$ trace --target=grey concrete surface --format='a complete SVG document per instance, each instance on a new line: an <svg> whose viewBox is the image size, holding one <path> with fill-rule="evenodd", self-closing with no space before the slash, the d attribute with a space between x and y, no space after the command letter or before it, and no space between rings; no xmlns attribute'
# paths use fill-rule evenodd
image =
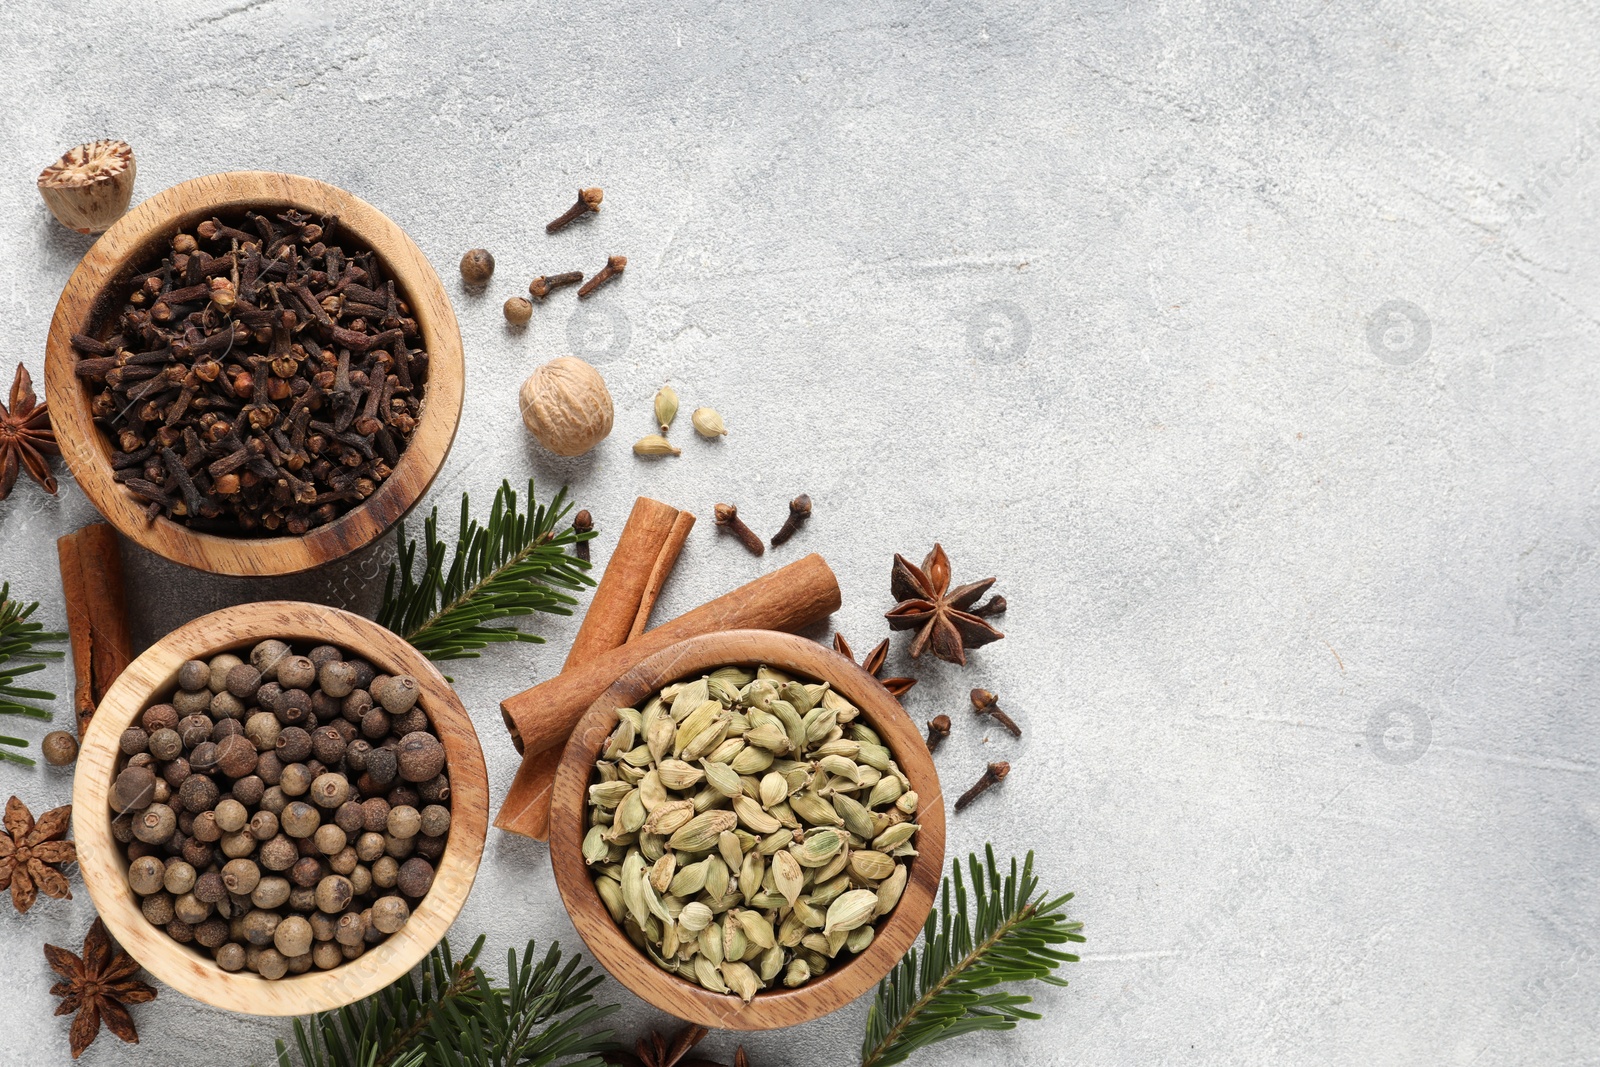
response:
<svg viewBox="0 0 1600 1067"><path fill-rule="evenodd" d="M1090 940L1068 988L1040 994L1043 1021L934 1048L914 1064L1576 1064L1600 1062L1600 860L1597 453L1600 28L1592 5L1568 2L1192 3L736 5L219 2L26 5L0 2L0 355L39 371L52 306L86 243L50 221L31 186L38 168L80 140L118 135L136 146L140 198L189 177L241 167L296 171L354 190L407 228L452 287L469 357L465 420L432 500L450 518L464 490L486 507L499 480L570 486L597 517L602 561L634 495L651 493L702 515L660 612L663 619L812 548L828 556L846 590L837 625L861 648L883 635L890 554L946 545L960 579L998 574L1008 636L962 670L922 662L909 713L957 719L940 771L958 790L997 756L1015 768L1004 787L952 822L951 849L1036 850L1046 886L1073 891ZM0 907L0 1064L65 1062L66 1025L53 1017L40 943L77 944L93 913L83 893L20 918ZM147 639L219 605L286 594L372 610L392 544L306 580L252 583L204 578L129 549L140 633ZM489 931L491 961L529 937L579 948L540 846L494 833L455 939ZM263 1063L284 1022L226 1016L169 992L137 1012L138 1048L101 1036L84 1064ZM617 401L618 429L593 456L556 462L529 443L516 415L516 385L538 362L569 352L598 365ZM0 571L61 624L52 539L94 516L67 478L56 501L25 482L0 509ZM479 727L498 797L515 767L495 702L557 669L575 623L540 621L549 645L502 648L452 670ZM661 382L726 414L731 436L652 463L629 454ZM497 305L542 271L598 267L610 252L629 256L626 278L587 305L554 297L524 333L506 329ZM747 1040L757 1064L853 1064L865 1001L819 1023ZM731 499L762 529L803 489L816 500L816 519L790 547L756 562L713 533L710 505ZM44 809L69 797L67 774L0 767L0 788ZM1027 726L1021 742L976 725L963 694L990 686ZM606 188L604 212L552 239L541 228L582 183ZM478 244L500 261L489 296L460 293L454 262ZM623 1034L665 1021L612 983Z"/></svg>

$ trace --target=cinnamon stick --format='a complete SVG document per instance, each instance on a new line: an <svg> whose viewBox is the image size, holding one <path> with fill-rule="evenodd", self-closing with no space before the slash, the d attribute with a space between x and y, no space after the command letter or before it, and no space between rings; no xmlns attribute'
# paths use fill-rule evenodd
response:
<svg viewBox="0 0 1600 1067"><path fill-rule="evenodd" d="M132 641L127 617L121 556L116 533L109 524L95 523L59 538L57 544L75 678L74 708L79 738L83 736L100 700L133 658Z"/></svg>
<svg viewBox="0 0 1600 1067"><path fill-rule="evenodd" d="M834 574L820 555L812 554L703 605L618 647L502 702L502 714L520 752L535 753L564 744L574 726L595 699L622 674L665 647L689 637L735 629L768 629L792 632L823 620L841 605L840 589Z"/></svg>
<svg viewBox="0 0 1600 1067"><path fill-rule="evenodd" d="M649 498L637 498L564 664L564 672L625 643L640 619L647 619L695 521L694 515ZM546 840L549 832L550 792L563 747L556 745L538 756L522 761L495 823L503 829L513 820L526 835Z"/></svg>

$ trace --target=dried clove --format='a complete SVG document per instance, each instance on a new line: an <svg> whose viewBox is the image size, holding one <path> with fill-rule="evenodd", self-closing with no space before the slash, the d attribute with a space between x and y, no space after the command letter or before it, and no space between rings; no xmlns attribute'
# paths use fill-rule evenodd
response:
<svg viewBox="0 0 1600 1067"><path fill-rule="evenodd" d="M998 785L1009 773L1010 767L1008 762L996 762L988 765L982 777L975 784L959 797L954 806L957 813L967 807L983 793L994 786Z"/></svg>
<svg viewBox="0 0 1600 1067"><path fill-rule="evenodd" d="M581 534L592 532L594 528L591 513L585 509L579 511L574 517L572 528L576 533ZM585 539L576 542L574 546L575 555L586 562L590 561L590 549L589 540Z"/></svg>
<svg viewBox="0 0 1600 1067"><path fill-rule="evenodd" d="M597 187L579 189L576 202L561 215L547 224L547 233L554 234L585 214L598 212L603 198L603 190Z"/></svg>
<svg viewBox="0 0 1600 1067"><path fill-rule="evenodd" d="M613 255L608 257L607 264L587 282L580 287L577 295L580 300L588 298L595 291L613 277L623 273L627 264L626 256Z"/></svg>
<svg viewBox="0 0 1600 1067"><path fill-rule="evenodd" d="M419 420L428 364L416 318L372 251L329 244L338 222L291 210L269 217L259 212L206 220L169 241L170 254L129 279L125 306L103 336L74 335L75 374L89 385L94 419L111 441L113 474L155 517L160 515L213 532L252 536L267 531L301 532L332 520L367 497L393 472Z"/></svg>
<svg viewBox="0 0 1600 1067"><path fill-rule="evenodd" d="M970 699L975 711L979 716L991 718L1018 739L1022 736L1022 731L1016 722L998 706L997 699L993 693L981 688L973 688L970 694Z"/></svg>
<svg viewBox="0 0 1600 1067"><path fill-rule="evenodd" d="M944 739L948 737L951 730L951 721L947 715L941 714L927 722L928 733L926 742L929 753L935 752Z"/></svg>
<svg viewBox="0 0 1600 1067"><path fill-rule="evenodd" d="M782 528L771 538L773 548L782 545L796 533L810 515L812 510L812 504L809 495L803 493L791 501L789 516Z"/></svg>
<svg viewBox="0 0 1600 1067"><path fill-rule="evenodd" d="M765 546L761 538L740 519L735 505L718 503L714 506L715 524L719 529L732 533L751 554L759 556L764 554Z"/></svg>
<svg viewBox="0 0 1600 1067"><path fill-rule="evenodd" d="M570 271L552 275L542 276L533 279L528 288L531 296L536 299L542 301L555 289L566 285L582 283L584 276L582 271Z"/></svg>

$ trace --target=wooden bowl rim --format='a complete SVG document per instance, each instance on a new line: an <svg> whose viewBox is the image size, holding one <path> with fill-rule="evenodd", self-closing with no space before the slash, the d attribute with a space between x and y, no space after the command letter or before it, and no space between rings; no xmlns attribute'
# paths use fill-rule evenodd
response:
<svg viewBox="0 0 1600 1067"><path fill-rule="evenodd" d="M443 466L459 424L464 392L464 358L459 328L449 297L425 256L404 230L371 204L333 185L303 176L265 171L236 171L208 175L179 183L139 203L103 234L82 258L62 291L47 337L45 368L46 391L61 452L73 476L97 510L126 537L165 558L202 571L233 576L272 576L298 573L340 559L379 538L424 497ZM367 501L303 536L233 537L194 530L165 518L147 521L143 508L111 477L110 446L93 422L90 390L72 371L78 357L69 337L121 304L111 296L118 285L178 231L211 216L253 207L259 209L296 208L339 219L339 224L379 257L411 305L430 359L419 425L393 473Z"/></svg>
<svg viewBox="0 0 1600 1067"><path fill-rule="evenodd" d="M478 739L464 705L432 663L394 634L370 620L336 608L293 601L272 601L224 608L175 629L133 661L103 698L82 741L73 787L73 833L82 880L110 933L144 968L177 991L211 1006L241 1013L272 1016L304 1015L338 1008L374 993L406 974L438 944L462 908L476 875L486 840L488 812L488 776ZM338 645L387 673L408 673L418 679L423 705L445 745L451 782L451 828L445 852L436 866L435 883L400 931L340 967L268 981L248 971L228 972L190 946L180 944L145 919L126 879L127 861L111 834L110 793L121 733L159 692L173 684L180 663L238 649L271 637Z"/></svg>
<svg viewBox="0 0 1600 1067"><path fill-rule="evenodd" d="M623 674L590 707L573 732L561 759L552 796L550 855L561 897L587 947L616 980L656 1008L689 1022L720 1029L763 1030L790 1026L822 1017L856 1000L886 976L920 936L943 876L946 822L938 774L922 737L900 703L874 677L843 656L809 639L775 631L737 630L693 637L669 646ZM912 860L904 894L863 954L797 988L758 993L748 1006L734 996L717 994L660 969L632 944L604 907L582 857L587 792L595 756L618 720L615 708L631 706L673 681L729 664L764 665L830 683L861 710L863 719L880 734L919 795L917 847L920 855Z"/></svg>

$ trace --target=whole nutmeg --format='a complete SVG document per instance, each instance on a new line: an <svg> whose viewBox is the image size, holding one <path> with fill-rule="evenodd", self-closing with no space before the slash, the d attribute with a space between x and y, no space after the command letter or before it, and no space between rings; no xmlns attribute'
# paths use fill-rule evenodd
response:
<svg viewBox="0 0 1600 1067"><path fill-rule="evenodd" d="M135 181L136 163L131 147L123 140L102 139L75 146L40 172L36 186L52 215L63 225L81 234L94 234L104 232L127 211Z"/></svg>
<svg viewBox="0 0 1600 1067"><path fill-rule="evenodd" d="M612 398L599 372L582 360L568 356L555 359L537 368L520 389L520 409L526 427L543 447L559 456L576 456L588 452L609 435L613 426L614 412Z"/></svg>
<svg viewBox="0 0 1600 1067"><path fill-rule="evenodd" d="M183 663L179 669L177 679L180 688L187 692L197 692L208 688L210 676L210 668L205 662L198 660L190 660Z"/></svg>
<svg viewBox="0 0 1600 1067"><path fill-rule="evenodd" d="M486 285L494 273L495 263L492 254L485 249L476 248L468 251L462 256L459 267L463 282L470 288L480 288Z"/></svg>
<svg viewBox="0 0 1600 1067"><path fill-rule="evenodd" d="M79 749L78 740L66 731L58 730L46 734L41 743L41 751L47 763L58 767L70 765L76 760Z"/></svg>
<svg viewBox="0 0 1600 1067"><path fill-rule="evenodd" d="M419 731L403 735L396 751L401 777L410 782L424 782L435 777L443 770L446 756L442 743L430 733Z"/></svg>
<svg viewBox="0 0 1600 1067"><path fill-rule="evenodd" d="M293 689L304 690L310 687L316 680L317 675L316 668L310 659L304 656L289 656L278 662L275 681L285 690Z"/></svg>
<svg viewBox="0 0 1600 1067"><path fill-rule="evenodd" d="M145 808L153 802L156 782L154 771L149 766L129 766L119 773L110 792L110 802L113 810L120 814L124 814Z"/></svg>

